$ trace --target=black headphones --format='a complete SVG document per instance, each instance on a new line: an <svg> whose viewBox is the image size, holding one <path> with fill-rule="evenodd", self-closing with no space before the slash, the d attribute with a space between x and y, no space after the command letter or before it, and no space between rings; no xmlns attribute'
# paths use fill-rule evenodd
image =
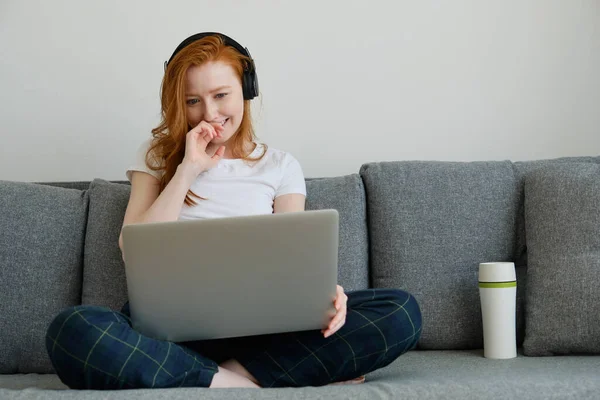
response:
<svg viewBox="0 0 600 400"><path fill-rule="evenodd" d="M244 69L242 80L243 95L245 100L250 100L259 95L259 90L257 76L254 62L247 48L245 48L231 38L221 33L213 32L203 32L191 36L184 40L175 50L167 62L166 60L164 66L166 72L168 64L177 53L190 44L207 36L220 36L226 45L234 48L243 55L249 58L251 60L246 65Z"/></svg>

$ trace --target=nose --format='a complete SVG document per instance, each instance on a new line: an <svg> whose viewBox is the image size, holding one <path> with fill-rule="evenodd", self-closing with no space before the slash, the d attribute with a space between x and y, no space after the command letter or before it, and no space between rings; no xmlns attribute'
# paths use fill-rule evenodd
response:
<svg viewBox="0 0 600 400"><path fill-rule="evenodd" d="M205 104L204 116L204 120L208 122L210 122L214 120L218 117L218 108L215 102L211 101L207 101Z"/></svg>

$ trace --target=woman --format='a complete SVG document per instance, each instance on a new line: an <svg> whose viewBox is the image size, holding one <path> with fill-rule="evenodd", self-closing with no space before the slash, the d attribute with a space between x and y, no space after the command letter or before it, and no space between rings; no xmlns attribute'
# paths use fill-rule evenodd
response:
<svg viewBox="0 0 600 400"><path fill-rule="evenodd" d="M103 389L194 386L209 387L256 387L317 386L342 382L362 382L366 373L385 366L416 345L421 332L421 316L418 304L410 294L399 290L375 289L345 293L339 285L334 303L337 313L324 330L180 343L161 341L143 336L131 328L127 303L120 314L104 307L76 306L63 311L51 322L46 339L48 353L61 380L71 388ZM131 193L123 224L304 211L306 188L302 170L297 160L288 153L267 147L256 140L251 123L250 100L259 94L253 62L247 50L227 36L216 33L202 33L190 37L180 44L166 64L162 88L162 123L152 131L153 137L141 145L135 165L126 172L131 184Z"/></svg>

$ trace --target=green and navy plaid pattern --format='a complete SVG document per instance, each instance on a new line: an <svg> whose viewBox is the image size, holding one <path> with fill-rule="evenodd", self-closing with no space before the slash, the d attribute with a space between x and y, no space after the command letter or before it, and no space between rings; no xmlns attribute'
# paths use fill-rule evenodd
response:
<svg viewBox="0 0 600 400"><path fill-rule="evenodd" d="M121 313L105 308L90 306L70 307L59 314L49 326L46 338L48 354L59 377L68 386L75 389L163 388L191 386L208 387L217 371L217 363L234 357L256 378L262 387L305 386L318 386L338 381L351 379L388 365L403 353L415 347L421 333L421 316L419 307L414 297L404 291L389 289L371 289L348 293L348 311L346 323L335 335L325 339L319 331L308 331L196 342L175 343L147 338L131 328L127 304Z"/></svg>
<svg viewBox="0 0 600 400"><path fill-rule="evenodd" d="M116 312L104 307L86 306L75 306L62 311L51 323L46 335L46 347L56 373L65 384L73 389L110 389L190 387L209 387L213 376L217 371L217 363L199 355L183 346L168 342L156 340L143 336L133 329L128 315Z"/></svg>

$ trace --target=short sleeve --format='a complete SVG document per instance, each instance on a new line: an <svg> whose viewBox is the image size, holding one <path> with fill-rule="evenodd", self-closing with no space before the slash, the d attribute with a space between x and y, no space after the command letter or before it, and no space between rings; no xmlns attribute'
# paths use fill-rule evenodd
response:
<svg viewBox="0 0 600 400"><path fill-rule="evenodd" d="M131 166L127 169L126 174L127 179L131 182L132 173L135 171L145 172L153 176L158 179L162 177L161 171L156 171L149 168L146 163L146 154L150 147L153 138L151 138L144 141L138 148Z"/></svg>
<svg viewBox="0 0 600 400"><path fill-rule="evenodd" d="M291 154L286 154L283 165L283 173L281 182L275 193L275 197L294 193L306 195L306 184L304 175L300 164Z"/></svg>

